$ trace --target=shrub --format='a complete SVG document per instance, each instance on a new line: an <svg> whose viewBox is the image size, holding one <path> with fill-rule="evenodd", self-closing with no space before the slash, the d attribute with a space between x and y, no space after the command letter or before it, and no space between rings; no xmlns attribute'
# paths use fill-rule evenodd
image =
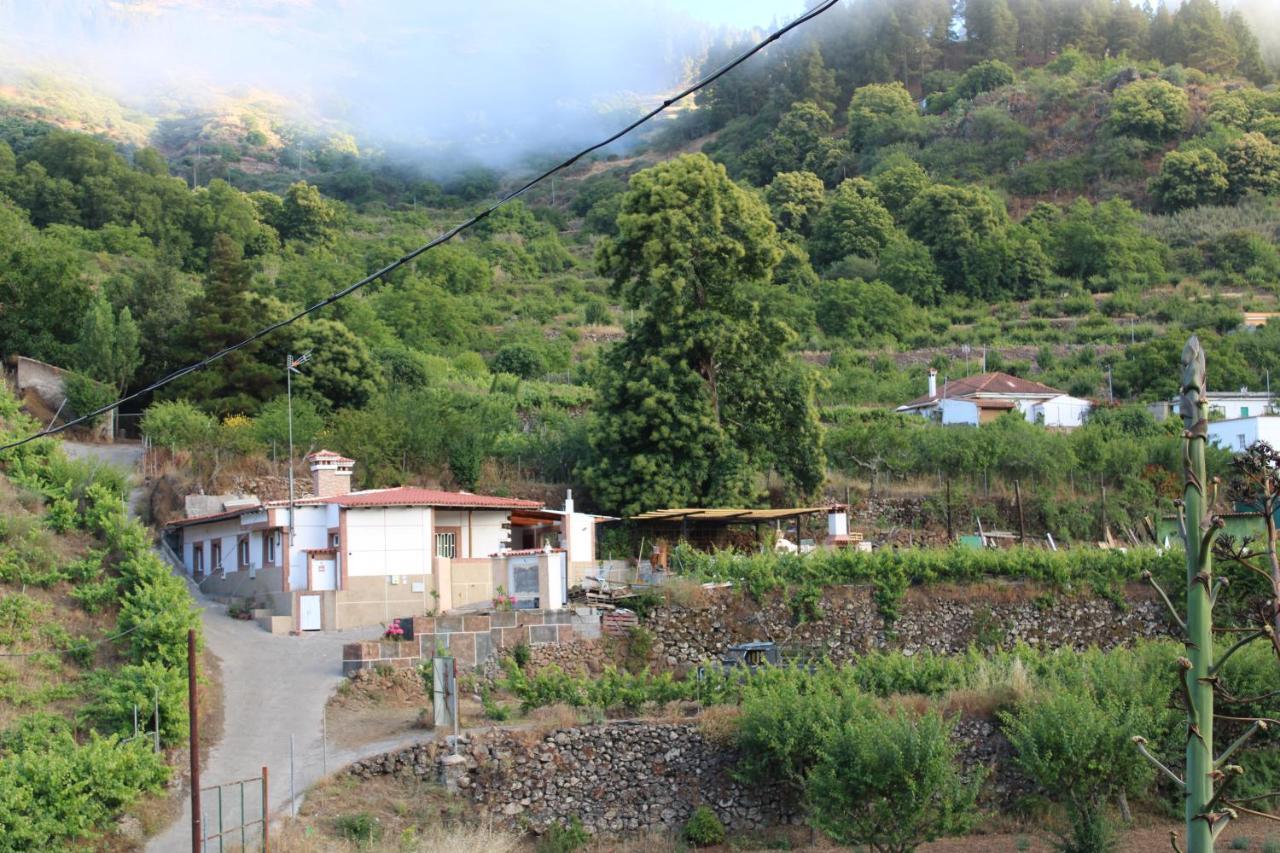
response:
<svg viewBox="0 0 1280 853"><path fill-rule="evenodd" d="M902 710L889 714L878 712L851 716L824 733L818 751L818 761L804 786L813 824L841 844L866 844L874 851L912 851L919 843L969 828L982 775L976 771L967 783L959 774L950 724L934 711L916 719Z"/></svg>
<svg viewBox="0 0 1280 853"><path fill-rule="evenodd" d="M65 375L64 383L68 407L73 414L79 417L87 414L111 403L115 398L114 390L108 385L81 373L70 372ZM87 423L91 426L97 425L104 416L98 416Z"/></svg>
<svg viewBox="0 0 1280 853"><path fill-rule="evenodd" d="M154 445L164 447L170 450L190 449L207 444L213 439L217 426L216 420L185 400L158 402L147 408L141 420L141 429Z"/></svg>
<svg viewBox="0 0 1280 853"><path fill-rule="evenodd" d="M1116 135L1131 135L1155 142L1171 139L1178 134L1186 122L1189 110L1188 97L1182 89L1166 81L1155 79L1134 82L1116 91L1112 99L1108 124Z"/></svg>
<svg viewBox="0 0 1280 853"><path fill-rule="evenodd" d="M1197 148L1189 150L1175 150L1164 157L1159 174L1150 181L1150 191L1164 210L1173 210L1216 203L1222 200L1229 187L1227 166L1216 153L1206 148Z"/></svg>
<svg viewBox="0 0 1280 853"><path fill-rule="evenodd" d="M521 642L515 645L512 649L512 658L518 668L523 669L529 664L531 658L531 649L527 643Z"/></svg>
<svg viewBox="0 0 1280 853"><path fill-rule="evenodd" d="M90 700L83 713L85 719L101 730L122 735L132 735L134 714L136 706L140 728L154 730L154 710L158 700L161 740L166 745L175 745L184 741L188 733L189 716L186 672L155 661L140 664L126 666L117 671L101 671L93 673L90 679Z"/></svg>
<svg viewBox="0 0 1280 853"><path fill-rule="evenodd" d="M710 807L705 805L700 805L692 813L685 825L683 831L684 840L693 847L706 847L724 843L726 836L725 827Z"/></svg>
<svg viewBox="0 0 1280 853"><path fill-rule="evenodd" d="M493 373L505 373L514 375L524 379L531 379L539 377L546 373L546 364L541 354L528 345L516 343L503 346L496 354L490 366Z"/></svg>
<svg viewBox="0 0 1280 853"><path fill-rule="evenodd" d="M538 841L536 848L537 853L572 853L586 846L590 840L590 836L582 825L578 817L574 815L567 824L556 823L549 825Z"/></svg>
<svg viewBox="0 0 1280 853"><path fill-rule="evenodd" d="M371 844L377 841L382 837L383 829L378 818L366 812L338 816L335 820L335 827L340 835L348 840L364 844Z"/></svg>

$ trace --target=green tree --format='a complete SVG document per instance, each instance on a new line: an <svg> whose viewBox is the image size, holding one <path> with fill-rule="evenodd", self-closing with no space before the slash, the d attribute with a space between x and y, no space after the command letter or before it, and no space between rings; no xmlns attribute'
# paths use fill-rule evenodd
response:
<svg viewBox="0 0 1280 853"><path fill-rule="evenodd" d="M966 830L974 819L980 773L967 782L960 777L951 725L933 710L918 718L903 710L848 717L820 736L819 758L804 786L814 825L844 846L863 844L876 853L907 853L926 841Z"/></svg>
<svg viewBox="0 0 1280 853"><path fill-rule="evenodd" d="M954 91L959 98L971 99L981 94L1012 84L1016 78L1013 69L1005 63L997 59L991 59L976 64L965 72Z"/></svg>
<svg viewBox="0 0 1280 853"><path fill-rule="evenodd" d="M302 181L291 184L285 194L276 226L282 239L296 239L311 243L330 244L334 238L333 227L337 217L337 210L334 204L323 197L318 188Z"/></svg>
<svg viewBox="0 0 1280 853"><path fill-rule="evenodd" d="M880 163L880 170L871 179L884 205L896 219L899 219L909 204L930 182L928 175L919 164L903 155L894 155ZM900 161L893 158L901 157Z"/></svg>
<svg viewBox="0 0 1280 853"><path fill-rule="evenodd" d="M508 373L524 379L539 378L546 373L546 363L541 354L529 345L520 343L506 344L496 353L490 366L491 370L496 373Z"/></svg>
<svg viewBox="0 0 1280 853"><path fill-rule="evenodd" d="M897 342L906 339L910 333L919 329L921 324L921 312L909 298L898 293L885 283L839 279L823 282L819 287L816 300L818 326L831 337L855 343L861 347L870 348L886 341Z"/></svg>
<svg viewBox="0 0 1280 853"><path fill-rule="evenodd" d="M892 217L880 201L873 185L864 179L856 178L842 182L817 216L809 246L814 263L821 268L850 255L874 259L892 236L895 230Z"/></svg>
<svg viewBox="0 0 1280 853"><path fill-rule="evenodd" d="M1280 147L1261 133L1251 132L1242 135L1228 144L1220 156L1226 166L1226 175L1228 184L1227 195L1232 200L1238 200L1249 192L1271 194L1280 189Z"/></svg>
<svg viewBox="0 0 1280 853"><path fill-rule="evenodd" d="M774 221L780 229L808 236L814 219L823 206L825 199L825 189L821 178L810 172L779 172L766 188L765 196L773 215Z"/></svg>
<svg viewBox="0 0 1280 853"><path fill-rule="evenodd" d="M968 0L963 4L966 37L973 56L984 59L1012 59L1017 46L1019 30L1017 20L1011 11L1007 0Z"/></svg>
<svg viewBox="0 0 1280 853"><path fill-rule="evenodd" d="M77 346L77 365L81 371L99 381L107 384L117 392L123 392L135 374L141 362L139 329L126 306L116 315L107 300L99 297L86 314Z"/></svg>
<svg viewBox="0 0 1280 853"><path fill-rule="evenodd" d="M848 131L847 137L853 149L859 151L869 147L880 147L910 138L918 132L919 116L915 101L902 83L894 82L883 84L873 84L855 89L847 111Z"/></svg>
<svg viewBox="0 0 1280 853"><path fill-rule="evenodd" d="M798 171L805 168L806 156L818 147L819 140L833 130L831 116L817 104L811 101L801 101L793 104L782 116L762 147L763 154L767 161L766 172L771 174L782 171Z"/></svg>
<svg viewBox="0 0 1280 853"><path fill-rule="evenodd" d="M1177 136L1186 124L1189 113L1189 101L1185 92L1180 88L1166 81L1158 79L1136 81L1117 90L1112 98L1107 122L1112 131L1119 135L1130 135L1154 142L1166 141Z"/></svg>
<svg viewBox="0 0 1280 853"><path fill-rule="evenodd" d="M213 241L204 293L197 303L185 338L186 358L195 361L242 341L263 324L264 319L249 296L250 269L243 259L238 244L225 235L218 234ZM263 363L261 357L268 354L262 340L227 355L169 387L170 393L198 401L204 409L219 416L254 413L262 401L280 392L283 384L283 358L279 365Z"/></svg>
<svg viewBox="0 0 1280 853"><path fill-rule="evenodd" d="M944 293L943 283L928 248L919 242L899 233L884 246L879 259L879 277L896 292L905 295L919 305L937 305Z"/></svg>
<svg viewBox="0 0 1280 853"><path fill-rule="evenodd" d="M1211 73L1225 75L1230 74L1238 64L1237 47L1223 19L1220 8L1214 0L1185 0L1179 7L1173 18L1170 36L1170 45L1174 61Z"/></svg>
<svg viewBox="0 0 1280 853"><path fill-rule="evenodd" d="M1176 210L1188 207L1217 203L1223 199L1230 187L1227 166L1218 155L1208 148L1198 147L1190 149L1171 151L1163 158L1159 174L1150 181L1149 189L1161 207L1166 210Z"/></svg>
<svg viewBox="0 0 1280 853"><path fill-rule="evenodd" d="M598 265L627 305L640 312L623 340L606 352L596 382L598 396L589 435L593 459L581 472L601 504L626 514L659 506L706 506L751 503L757 499L759 474L774 468L798 495L809 494L821 483L824 465L810 373L788 355L794 334L762 310L761 301L780 256L777 236L766 207L756 196L731 183L724 169L703 155L686 155L634 175L623 203L618 238L601 242Z"/></svg>
<svg viewBox="0 0 1280 853"><path fill-rule="evenodd" d="M86 308L93 300L83 273L81 255L65 242L40 233L27 222L23 213L0 197L0 353L25 355L59 364L69 364L74 355L72 343L78 338Z"/></svg>
<svg viewBox="0 0 1280 853"><path fill-rule="evenodd" d="M308 319L290 327L291 339L290 348L294 354L310 351L313 355L294 379L294 387L304 392L309 392L328 402L335 408L364 406L386 384L380 369L363 340L339 321L327 319ZM282 368L284 359L278 358Z"/></svg>
<svg viewBox="0 0 1280 853"><path fill-rule="evenodd" d="M999 290L1004 269L1012 259L1006 252L1004 239L1008 228L1008 218L1004 207L987 192L979 188L932 185L921 192L904 212L903 219L908 235L928 246L947 291L989 295Z"/></svg>
<svg viewBox="0 0 1280 853"><path fill-rule="evenodd" d="M1143 285L1153 283L1164 273L1163 248L1158 241L1146 236L1140 227L1141 215L1124 199L1113 199L1093 205L1079 198L1053 227L1052 239L1056 269L1061 274L1087 280L1097 277L1109 279L1114 282L1129 282Z"/></svg>

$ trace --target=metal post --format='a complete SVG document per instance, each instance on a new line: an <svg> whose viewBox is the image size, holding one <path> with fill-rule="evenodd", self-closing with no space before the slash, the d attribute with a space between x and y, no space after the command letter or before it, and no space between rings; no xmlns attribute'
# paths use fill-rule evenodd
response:
<svg viewBox="0 0 1280 853"><path fill-rule="evenodd" d="M261 804L262 827L262 847L263 853L269 853L270 846L269 841L269 779L267 766L262 766L261 771L262 777L261 781L262 787L261 794L262 806Z"/></svg>
<svg viewBox="0 0 1280 853"><path fill-rule="evenodd" d="M290 750L289 754L290 758L290 816L296 816L296 803L295 784L294 761L294 751L295 739L294 734L290 733Z"/></svg>
<svg viewBox="0 0 1280 853"><path fill-rule="evenodd" d="M241 846L242 850L246 849L246 822L244 787L245 783L242 779L240 783L240 810Z"/></svg>
<svg viewBox="0 0 1280 853"><path fill-rule="evenodd" d="M223 786L217 786L218 826L219 853L223 853L224 847L224 832L225 822L223 804Z"/></svg>
<svg viewBox="0 0 1280 853"><path fill-rule="evenodd" d="M292 418L291 389L291 377L293 370L293 357L291 353L286 356L287 409L288 431L288 456L287 460L288 474L289 508L289 535L291 546L295 536L294 521L294 508L295 494L293 456L294 456Z"/></svg>
<svg viewBox="0 0 1280 853"><path fill-rule="evenodd" d="M188 682L190 750L192 849L193 853L199 853L201 847L202 829L198 719L198 697L195 629L188 629ZM157 715L157 739L159 728Z"/></svg>
<svg viewBox="0 0 1280 853"><path fill-rule="evenodd" d="M155 753L160 753L160 711L158 701L158 687L153 687L153 706L155 725L153 736L153 749Z"/></svg>

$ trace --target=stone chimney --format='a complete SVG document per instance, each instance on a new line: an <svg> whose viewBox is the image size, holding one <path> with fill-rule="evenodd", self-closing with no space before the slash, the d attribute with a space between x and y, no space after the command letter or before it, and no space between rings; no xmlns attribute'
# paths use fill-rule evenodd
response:
<svg viewBox="0 0 1280 853"><path fill-rule="evenodd" d="M324 498L333 497L351 493L351 483L354 461L327 450L320 450L307 455L312 476L312 491L315 497Z"/></svg>
<svg viewBox="0 0 1280 853"><path fill-rule="evenodd" d="M928 376L928 396L934 399L937 395L937 375L938 371L934 368L930 368Z"/></svg>

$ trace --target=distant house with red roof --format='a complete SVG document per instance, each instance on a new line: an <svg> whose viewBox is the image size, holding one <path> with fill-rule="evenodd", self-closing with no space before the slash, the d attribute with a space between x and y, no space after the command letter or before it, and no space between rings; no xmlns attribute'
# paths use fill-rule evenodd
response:
<svg viewBox="0 0 1280 853"><path fill-rule="evenodd" d="M541 501L408 486L360 491L349 489L355 461L325 449L308 455L312 475L311 492L292 501L240 501L219 512L176 520L166 527L167 538L186 570L209 594L229 599L255 599L263 605L262 623L274 631L332 629L384 624L393 619L490 602L497 587L517 597L517 606L563 607L569 587L594 569L596 517L575 512L571 493L563 510L550 510Z"/></svg>
<svg viewBox="0 0 1280 853"><path fill-rule="evenodd" d="M944 380L940 388L936 369L930 369L928 393L897 408L898 412L920 414L942 424L982 425L1010 411L1018 411L1029 421L1047 426L1070 429L1081 425L1093 405L1090 401L1068 395L1047 385L1000 372L991 372L954 380Z"/></svg>

